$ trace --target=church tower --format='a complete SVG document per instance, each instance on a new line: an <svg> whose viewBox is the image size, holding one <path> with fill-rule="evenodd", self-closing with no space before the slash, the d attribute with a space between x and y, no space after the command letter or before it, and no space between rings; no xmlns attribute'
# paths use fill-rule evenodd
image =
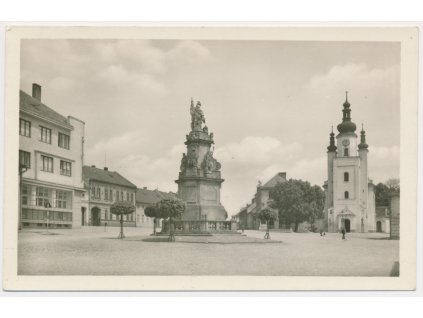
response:
<svg viewBox="0 0 423 318"><path fill-rule="evenodd" d="M338 232L344 227L347 232L368 232L374 230L375 214L375 201L372 181L368 177L368 168L367 161L368 147L366 140L365 132L363 126L361 132L360 143L358 143L358 137L355 132L357 128L355 123L351 119L351 105L348 100L348 95L346 92L346 100L343 105L343 115L342 122L336 127L339 133L336 137L336 146L333 130L330 135L330 143L327 148L328 160L328 179L325 183L326 200L325 209L325 226L329 232Z"/></svg>

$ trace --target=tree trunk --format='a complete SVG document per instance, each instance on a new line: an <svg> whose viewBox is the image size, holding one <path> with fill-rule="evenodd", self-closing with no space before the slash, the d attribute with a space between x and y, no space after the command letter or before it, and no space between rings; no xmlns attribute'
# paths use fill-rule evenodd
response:
<svg viewBox="0 0 423 318"><path fill-rule="evenodd" d="M153 218L153 235L156 235L156 218Z"/></svg>
<svg viewBox="0 0 423 318"><path fill-rule="evenodd" d="M121 229L119 237L122 239L124 238L123 227L123 214L121 214L120 223L121 227L120 225Z"/></svg>
<svg viewBox="0 0 423 318"><path fill-rule="evenodd" d="M173 219L171 216L169 219L169 237L168 241L170 242L174 242L175 241L173 225Z"/></svg>
<svg viewBox="0 0 423 318"><path fill-rule="evenodd" d="M298 232L299 222L297 221L295 221L295 225L294 232Z"/></svg>

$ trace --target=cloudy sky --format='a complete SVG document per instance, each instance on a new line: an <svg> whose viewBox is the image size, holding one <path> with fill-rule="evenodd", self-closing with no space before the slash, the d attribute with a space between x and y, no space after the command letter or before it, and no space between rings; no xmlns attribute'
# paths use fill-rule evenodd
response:
<svg viewBox="0 0 423 318"><path fill-rule="evenodd" d="M34 82L42 85L42 101L64 115L72 115L86 122L86 164L102 167L106 164L112 170L117 171L139 186L166 191L178 191L174 181L178 175L180 160L185 149L185 136L190 130L190 99L201 100L208 128L215 136L215 156L222 164L222 175L225 181L222 185L221 198L229 214L234 214L253 197L258 180L265 182L278 172L286 172L289 178L306 180L313 184L322 185L327 176L326 153L331 126L341 122L345 90L349 91L353 120L359 128L364 122L369 148L369 175L376 183L399 177L399 73L400 47L398 43L249 41L100 40L23 40L21 50L21 89L29 93Z"/></svg>

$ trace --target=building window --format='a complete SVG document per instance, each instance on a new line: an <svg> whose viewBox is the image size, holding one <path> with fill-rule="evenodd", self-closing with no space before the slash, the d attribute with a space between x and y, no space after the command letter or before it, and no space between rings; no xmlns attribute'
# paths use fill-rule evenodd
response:
<svg viewBox="0 0 423 318"><path fill-rule="evenodd" d="M28 186L26 185L22 185L21 190L21 201L22 205L28 205L28 192L29 194Z"/></svg>
<svg viewBox="0 0 423 318"><path fill-rule="evenodd" d="M346 172L344 174L344 180L345 182L349 182L349 174L350 173Z"/></svg>
<svg viewBox="0 0 423 318"><path fill-rule="evenodd" d="M100 199L101 197L101 190L99 186L97 189L97 198Z"/></svg>
<svg viewBox="0 0 423 318"><path fill-rule="evenodd" d="M95 195L95 187L91 187L91 197L93 197L94 199Z"/></svg>
<svg viewBox="0 0 423 318"><path fill-rule="evenodd" d="M19 150L19 164L27 168L30 168L30 153L25 151Z"/></svg>
<svg viewBox="0 0 423 318"><path fill-rule="evenodd" d="M120 193L121 193L120 196L120 200L123 201L124 199L123 200L124 195L122 190Z"/></svg>
<svg viewBox="0 0 423 318"><path fill-rule="evenodd" d="M51 129L41 126L40 125L41 133L41 141L47 143L51 144Z"/></svg>
<svg viewBox="0 0 423 318"><path fill-rule="evenodd" d="M58 136L58 146L62 148L69 149L70 149L70 136L62 133L59 133Z"/></svg>
<svg viewBox="0 0 423 318"><path fill-rule="evenodd" d="M40 170L48 172L53 172L53 158L51 157L43 156L43 155L41 156L42 162L42 169Z"/></svg>
<svg viewBox="0 0 423 318"><path fill-rule="evenodd" d="M69 208L67 209L71 208L71 193L66 191L56 190L56 207L64 209Z"/></svg>
<svg viewBox="0 0 423 318"><path fill-rule="evenodd" d="M107 202L108 199L108 196L109 192L107 188L105 188L105 190L104 194L105 194L104 198Z"/></svg>
<svg viewBox="0 0 423 318"><path fill-rule="evenodd" d="M60 171L61 175L70 176L71 176L71 163L66 161L61 160L60 163Z"/></svg>
<svg viewBox="0 0 423 318"><path fill-rule="evenodd" d="M349 199L349 192L347 191L344 192L344 197L345 199Z"/></svg>
<svg viewBox="0 0 423 318"><path fill-rule="evenodd" d="M129 194L130 193L126 192L126 201L129 201Z"/></svg>
<svg viewBox="0 0 423 318"><path fill-rule="evenodd" d="M44 207L48 204L46 203L50 203L50 192L48 188L40 187L36 187L36 205L42 207Z"/></svg>
<svg viewBox="0 0 423 318"><path fill-rule="evenodd" d="M349 148L344 148L344 156L349 156Z"/></svg>
<svg viewBox="0 0 423 318"><path fill-rule="evenodd" d="M131 201L129 202L134 203L133 197L134 197L133 193L131 193Z"/></svg>
<svg viewBox="0 0 423 318"><path fill-rule="evenodd" d="M23 119L20 119L20 127L19 131L20 135L28 137L31 137L31 122L28 121Z"/></svg>
<svg viewBox="0 0 423 318"><path fill-rule="evenodd" d="M113 201L113 191L111 188L109 194L110 201Z"/></svg>

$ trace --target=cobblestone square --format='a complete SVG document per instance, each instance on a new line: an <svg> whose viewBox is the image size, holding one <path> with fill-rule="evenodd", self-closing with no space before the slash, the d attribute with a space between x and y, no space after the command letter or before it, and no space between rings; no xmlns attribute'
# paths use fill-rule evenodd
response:
<svg viewBox="0 0 423 318"><path fill-rule="evenodd" d="M340 234L328 233L322 238L319 233L293 233L271 232L271 241L263 240L264 231L245 231L245 236L238 235L210 236L177 236L175 243L167 243L165 237L151 237L151 228L125 228L126 239L118 240L119 227L110 227L106 230L102 227L83 227L82 229L62 230L24 230L19 233L18 260L18 275L254 275L303 276L387 276L398 275L399 241L389 240L387 234L375 233L348 233L346 242L342 240Z"/></svg>

